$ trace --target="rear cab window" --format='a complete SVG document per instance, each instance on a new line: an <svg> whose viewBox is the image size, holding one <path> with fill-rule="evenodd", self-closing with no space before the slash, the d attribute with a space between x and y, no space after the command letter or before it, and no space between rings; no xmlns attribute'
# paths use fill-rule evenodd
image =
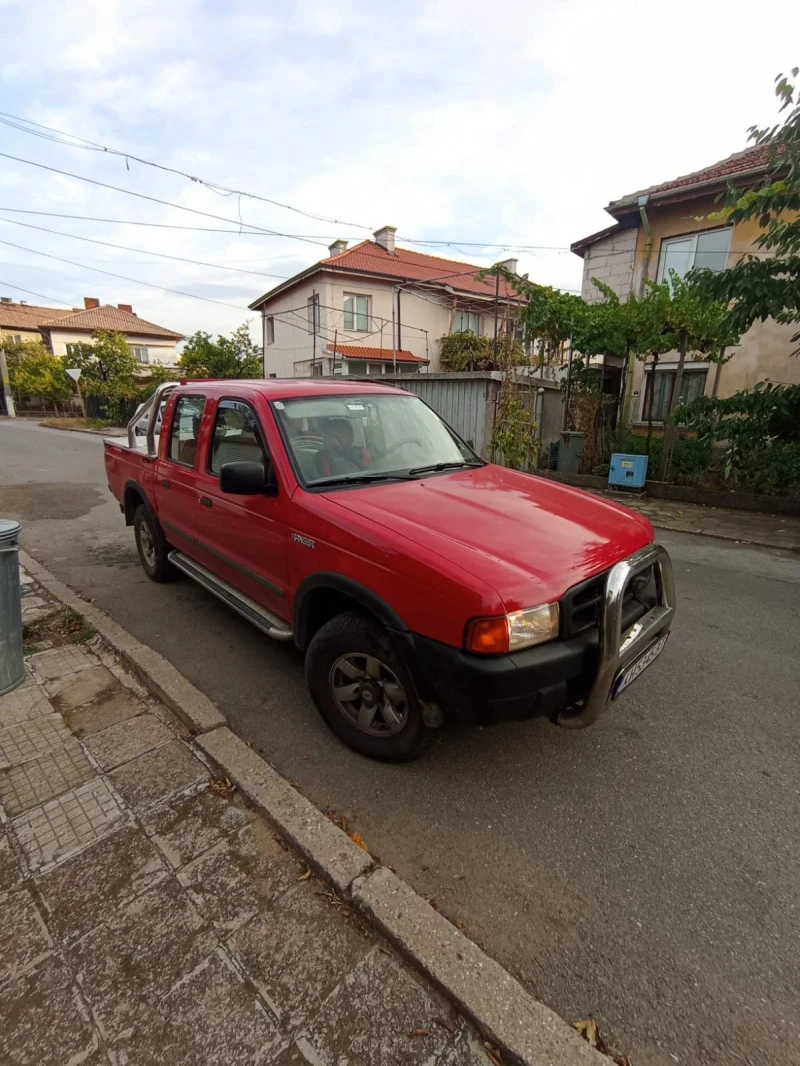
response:
<svg viewBox="0 0 800 1066"><path fill-rule="evenodd" d="M189 395L178 398L172 416L168 454L169 460L184 466L191 467L195 465L201 423L206 401L205 396Z"/></svg>

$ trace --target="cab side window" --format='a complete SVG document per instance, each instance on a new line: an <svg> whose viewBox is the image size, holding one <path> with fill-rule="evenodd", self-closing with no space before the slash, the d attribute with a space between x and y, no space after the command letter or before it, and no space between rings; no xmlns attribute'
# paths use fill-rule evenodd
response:
<svg viewBox="0 0 800 1066"><path fill-rule="evenodd" d="M205 397L193 395L179 398L174 408L170 433L169 459L177 463L190 467L195 465L196 455L202 417L206 401Z"/></svg>
<svg viewBox="0 0 800 1066"><path fill-rule="evenodd" d="M263 463L266 469L268 456L262 440L255 413L248 403L234 400L223 400L218 404L209 461L209 473L219 476L222 466L227 463L246 461Z"/></svg>

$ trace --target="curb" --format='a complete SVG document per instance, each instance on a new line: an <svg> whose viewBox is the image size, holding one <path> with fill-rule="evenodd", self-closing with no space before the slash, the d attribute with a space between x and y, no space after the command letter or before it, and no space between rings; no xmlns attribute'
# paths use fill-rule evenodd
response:
<svg viewBox="0 0 800 1066"><path fill-rule="evenodd" d="M746 546L758 547L778 551L785 551L800 554L800 544L779 545L774 542L748 539L744 537L735 537L731 535L703 530L692 529L684 526L664 525L644 515L650 521L653 528L669 532L674 532L709 538Z"/></svg>
<svg viewBox="0 0 800 1066"><path fill-rule="evenodd" d="M563 1018L525 991L518 981L388 868L380 865L228 728L226 720L213 703L166 660L56 578L26 552L20 551L21 566L55 599L84 616L142 684L188 726L200 748L315 869L396 946L407 959L458 1006L459 1010L512 1062L524 1066L606 1066L609 1060L590 1047Z"/></svg>

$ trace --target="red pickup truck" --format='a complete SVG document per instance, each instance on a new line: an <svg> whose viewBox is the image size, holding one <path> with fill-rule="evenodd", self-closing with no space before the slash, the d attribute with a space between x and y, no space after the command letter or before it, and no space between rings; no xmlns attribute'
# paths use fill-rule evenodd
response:
<svg viewBox="0 0 800 1066"><path fill-rule="evenodd" d="M276 640L294 641L305 654L305 674L312 698L327 723L346 744L373 759L406 760L416 757L450 714L484 723L544 716L568 728L588 725L663 649L676 605L670 561L645 518L603 499L531 475L486 463L413 393L378 384L308 379L255 381L202 381L161 385L130 424L128 442L105 441L108 484L134 533L142 567L152 580L162 582L185 573Z"/></svg>

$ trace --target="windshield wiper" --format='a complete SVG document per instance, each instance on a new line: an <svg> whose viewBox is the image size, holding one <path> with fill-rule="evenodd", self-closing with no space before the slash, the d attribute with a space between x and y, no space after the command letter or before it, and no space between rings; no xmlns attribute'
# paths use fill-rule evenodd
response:
<svg viewBox="0 0 800 1066"><path fill-rule="evenodd" d="M412 480L410 473L384 473L375 472L369 473L335 476L322 478L309 483L309 487L332 486L346 484L366 483L387 480Z"/></svg>
<svg viewBox="0 0 800 1066"><path fill-rule="evenodd" d="M409 475L418 475L431 472L436 472L449 469L454 469L466 467L472 468L485 465L482 462L465 460L453 461L441 462L411 469L408 472Z"/></svg>

